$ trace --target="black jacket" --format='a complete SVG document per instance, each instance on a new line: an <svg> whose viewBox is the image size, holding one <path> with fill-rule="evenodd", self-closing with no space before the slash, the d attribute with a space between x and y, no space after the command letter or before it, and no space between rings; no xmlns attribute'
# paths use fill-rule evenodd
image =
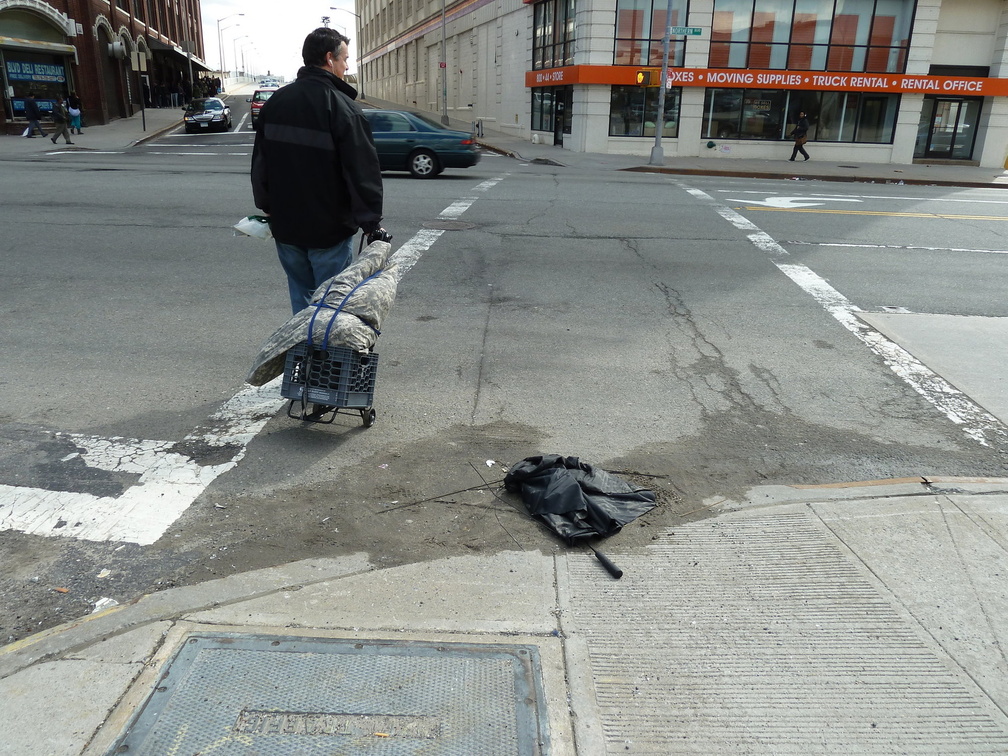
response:
<svg viewBox="0 0 1008 756"><path fill-rule="evenodd" d="M806 135L810 127L810 123L806 117L801 117L790 135L797 139Z"/></svg>
<svg viewBox="0 0 1008 756"><path fill-rule="evenodd" d="M354 101L357 91L342 80L319 67L307 66L300 69L294 82L276 91L264 105L260 113L252 157L251 178L255 205L271 216L271 231L276 241L311 248L324 248L334 246L362 229L369 232L380 225L383 206L383 191L379 163L368 122Z"/></svg>
<svg viewBox="0 0 1008 756"><path fill-rule="evenodd" d="M24 103L24 108L26 119L36 121L41 120L41 111L35 99L33 98L25 98Z"/></svg>

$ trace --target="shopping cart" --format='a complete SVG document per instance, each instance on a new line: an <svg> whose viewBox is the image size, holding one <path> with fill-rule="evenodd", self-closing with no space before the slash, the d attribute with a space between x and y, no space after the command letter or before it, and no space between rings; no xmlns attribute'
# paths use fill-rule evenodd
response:
<svg viewBox="0 0 1008 756"><path fill-rule="evenodd" d="M289 399L287 413L290 418L311 422L333 423L337 413L358 411L365 427L372 427L376 418L373 401L378 355L374 351L358 352L344 345L329 345L330 333L344 307L355 291L377 275L377 273L362 280L345 295L339 305L334 307L325 303L332 283L321 298L314 304L315 309L307 327L307 339L288 349L280 395ZM333 310L320 346L313 343L314 326L318 315L325 310ZM310 402L313 406L311 411L307 410Z"/></svg>
<svg viewBox="0 0 1008 756"><path fill-rule="evenodd" d="M289 399L287 414L293 419L314 422L332 423L339 412L360 413L364 427L372 427L376 418L373 401L378 359L376 352L360 353L343 346L317 346L305 341L294 346L287 353L281 392L282 396ZM315 405L309 412L309 404Z"/></svg>

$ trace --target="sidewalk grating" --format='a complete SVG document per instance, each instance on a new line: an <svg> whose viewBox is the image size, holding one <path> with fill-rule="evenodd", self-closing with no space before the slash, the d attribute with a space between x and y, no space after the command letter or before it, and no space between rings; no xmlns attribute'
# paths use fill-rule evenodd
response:
<svg viewBox="0 0 1008 756"><path fill-rule="evenodd" d="M541 756L550 753L538 651L535 646L339 640L221 633L189 636L165 668L156 688L109 753L160 756L168 753L272 756L338 754L411 755L415 754Z"/></svg>

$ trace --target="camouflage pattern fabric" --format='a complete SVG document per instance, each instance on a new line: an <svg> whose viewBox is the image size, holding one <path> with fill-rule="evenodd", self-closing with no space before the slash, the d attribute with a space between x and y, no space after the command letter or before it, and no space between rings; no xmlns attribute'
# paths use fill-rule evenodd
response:
<svg viewBox="0 0 1008 756"><path fill-rule="evenodd" d="M390 260L391 247L389 243L376 241L369 245L352 265L320 286L313 295L311 305L295 315L271 336L262 347L247 378L248 383L258 386L263 385L283 373L287 351L296 344L307 340L311 323L312 343L322 345L329 329L328 344L332 346L345 346L359 352L365 352L374 346L383 321L393 304L397 292L398 272L395 262ZM349 293L350 295L339 314L335 310Z"/></svg>

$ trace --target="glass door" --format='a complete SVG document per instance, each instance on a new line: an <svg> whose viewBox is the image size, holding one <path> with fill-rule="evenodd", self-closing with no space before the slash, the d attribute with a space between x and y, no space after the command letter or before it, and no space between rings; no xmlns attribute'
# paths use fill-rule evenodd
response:
<svg viewBox="0 0 1008 756"><path fill-rule="evenodd" d="M982 99L926 97L922 111L915 149L915 157L920 158L955 159L971 160L975 139L977 122L980 115Z"/></svg>

